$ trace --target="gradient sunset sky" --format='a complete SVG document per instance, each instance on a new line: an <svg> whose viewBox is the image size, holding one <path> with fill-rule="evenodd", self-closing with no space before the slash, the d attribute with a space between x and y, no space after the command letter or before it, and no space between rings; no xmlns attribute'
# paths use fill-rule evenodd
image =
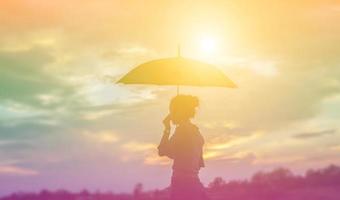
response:
<svg viewBox="0 0 340 200"><path fill-rule="evenodd" d="M195 120L206 140L205 149L206 168L201 171L202 181L206 184L216 176L220 176L227 180L246 178L258 170L268 170L281 166L290 168L297 173L303 173L306 169L322 167L332 163L340 165L340 122L340 2L323 0L287 1L260 0L210 1L156 1L60 0L56 1L36 0L1 0L0 5L0 195L20 190L27 191L37 191L43 188L77 190L83 189L122 192L129 192L137 182L142 182L147 189L166 187L170 183L171 163L166 159L159 159L156 148L162 133L162 120L168 111L168 101L177 93L174 87L116 85L112 83L137 65L152 59L176 56L177 45L181 44L182 55L216 65L239 85L237 89L181 87L181 93L197 95L202 102Z"/></svg>

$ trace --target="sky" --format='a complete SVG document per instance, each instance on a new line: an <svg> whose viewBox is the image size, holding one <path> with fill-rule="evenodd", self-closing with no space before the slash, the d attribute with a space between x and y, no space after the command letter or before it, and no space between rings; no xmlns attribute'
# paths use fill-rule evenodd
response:
<svg viewBox="0 0 340 200"><path fill-rule="evenodd" d="M54 1L32 0L2 0L0 6L0 196L16 191L38 191L43 188L54 190L62 188L74 191L83 189L120 192L130 192L136 183L142 182L146 189L164 188L169 185L171 173L171 163L167 158L158 158L156 148L162 133L162 120L167 114L169 101L176 93L176 87L166 86L117 85L113 83L135 66L149 60L176 56L179 43L182 56L214 64L238 85L238 89L182 87L179 92L199 96L200 106L195 121L205 139L204 154L207 166L199 172L204 185L218 176L228 180L249 178L255 171L270 170L277 167L288 167L296 173L302 173L311 168L317 168L332 164L340 164L340 137L339 133L340 99L340 2L319 0L291 1L254 0L250 1L152 1L64 0Z"/></svg>

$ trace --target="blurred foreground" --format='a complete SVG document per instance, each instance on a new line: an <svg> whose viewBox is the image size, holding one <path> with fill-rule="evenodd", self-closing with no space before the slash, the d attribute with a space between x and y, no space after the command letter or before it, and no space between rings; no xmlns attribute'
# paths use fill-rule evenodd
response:
<svg viewBox="0 0 340 200"><path fill-rule="evenodd" d="M259 172L255 174L248 180L231 181L227 182L219 177L215 178L206 188L212 200L288 200L340 200L340 166L331 165L325 168L317 170L308 170L303 176L295 175L288 169L281 168L268 172ZM168 188L161 190L143 191L143 184L137 184L134 189L133 193L129 194L121 194L110 192L99 192L91 193L86 190L77 193L69 192L66 190L51 191L43 190L39 193L28 193L18 192L6 197L0 198L0 200L135 200L164 200L168 199Z"/></svg>

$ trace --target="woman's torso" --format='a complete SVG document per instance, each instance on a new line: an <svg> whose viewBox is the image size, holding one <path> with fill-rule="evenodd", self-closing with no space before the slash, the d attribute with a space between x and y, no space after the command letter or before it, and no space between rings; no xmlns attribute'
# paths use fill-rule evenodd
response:
<svg viewBox="0 0 340 200"><path fill-rule="evenodd" d="M174 134L170 139L170 141L175 149L174 150L174 157L173 168L174 172L180 173L183 172L189 174L194 174L198 173L199 169L204 166L202 154L202 150L204 142L204 140L198 129L194 124L190 123L186 123L177 127Z"/></svg>

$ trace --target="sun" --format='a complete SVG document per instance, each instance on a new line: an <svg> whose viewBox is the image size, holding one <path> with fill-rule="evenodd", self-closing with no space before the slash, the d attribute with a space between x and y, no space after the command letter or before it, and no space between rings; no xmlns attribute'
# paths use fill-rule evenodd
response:
<svg viewBox="0 0 340 200"><path fill-rule="evenodd" d="M199 38L199 45L200 51L205 54L212 54L216 53L217 49L217 39L215 37L211 36L204 36Z"/></svg>

